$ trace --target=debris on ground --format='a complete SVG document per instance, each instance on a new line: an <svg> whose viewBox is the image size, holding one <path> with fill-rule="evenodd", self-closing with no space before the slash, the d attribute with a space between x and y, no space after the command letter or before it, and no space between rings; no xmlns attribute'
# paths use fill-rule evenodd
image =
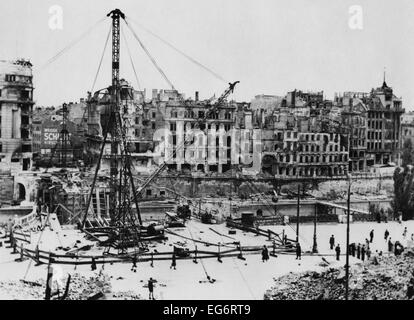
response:
<svg viewBox="0 0 414 320"><path fill-rule="evenodd" d="M137 300L142 299L139 295L131 291L123 292L112 292L110 281L110 277L104 274L99 274L93 277L86 277L77 273L70 276L71 278L67 300L80 300L113 299ZM46 287L44 278L36 281L0 281L0 298L9 299L42 300L45 296L45 289ZM60 292L60 296L62 296L65 289L66 279L62 279L59 290ZM54 281L52 289L53 294L57 292L58 286ZM57 299L57 295L53 295L53 299Z"/></svg>
<svg viewBox="0 0 414 320"><path fill-rule="evenodd" d="M407 300L414 299L414 250L410 249L399 256L377 257L365 263L360 263L350 267L349 274L349 300ZM341 300L345 299L345 267L338 268L330 268L323 272L310 271L302 273L291 273L274 280L275 284L271 289L266 291L264 297L265 300Z"/></svg>

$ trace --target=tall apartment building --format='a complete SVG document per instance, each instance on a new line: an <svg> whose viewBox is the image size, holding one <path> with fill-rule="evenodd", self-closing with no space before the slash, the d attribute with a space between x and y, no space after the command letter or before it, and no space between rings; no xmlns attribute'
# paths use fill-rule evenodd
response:
<svg viewBox="0 0 414 320"><path fill-rule="evenodd" d="M203 119L209 103L208 101L198 101L198 93L195 100L183 100L176 97L169 100L164 103L163 110L165 107L165 129L169 130L169 135L165 142L165 159L170 159L176 149L176 156L168 163L169 168L173 170L188 172L197 171L204 173L214 172L221 173L231 169L232 164L237 164L239 160L233 151L237 150L236 140L241 138L235 134L237 111L239 107L237 103L229 102L220 106L216 113L207 118L206 122L201 124L198 131L194 130L196 127L197 119ZM184 148L179 148L192 132L194 133L194 142ZM242 120L241 126L244 130L246 125Z"/></svg>
<svg viewBox="0 0 414 320"><path fill-rule="evenodd" d="M402 100L394 95L392 88L388 86L384 80L382 86L372 90L368 93L352 92L345 93L345 96L357 98L367 107L367 130L366 167L387 164L391 162L400 165L401 139L401 116L404 112L402 105Z"/></svg>
<svg viewBox="0 0 414 320"><path fill-rule="evenodd" d="M342 124L347 128L350 135L349 148L349 170L353 172L358 171L365 171L367 167L366 159L367 149L367 138L368 108L360 98L358 98L358 94L354 93L345 92L343 96L335 96L335 103L341 110Z"/></svg>
<svg viewBox="0 0 414 320"><path fill-rule="evenodd" d="M9 165L12 171L29 170L31 166L32 152L31 123L31 117L34 103L33 99L32 64L28 61L20 59L15 61L0 61L0 107L1 111L0 116L0 161Z"/></svg>

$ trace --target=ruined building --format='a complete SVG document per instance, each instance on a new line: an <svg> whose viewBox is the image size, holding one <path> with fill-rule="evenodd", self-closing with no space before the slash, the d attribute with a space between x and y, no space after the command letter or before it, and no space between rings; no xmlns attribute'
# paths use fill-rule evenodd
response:
<svg viewBox="0 0 414 320"><path fill-rule="evenodd" d="M29 61L23 60L17 60L15 61L0 61L0 106L1 110L0 117L0 150L1 162L11 168L12 171L29 170L31 166L32 152L32 140L30 131L31 121L31 115L34 103L33 98L32 65Z"/></svg>
<svg viewBox="0 0 414 320"><path fill-rule="evenodd" d="M367 151L367 137L368 109L361 99L358 98L358 95L346 92L343 96L335 96L335 104L342 109L342 124L346 126L349 130L350 134L349 159L349 170L353 172L364 171L367 169L367 161L366 157Z"/></svg>
<svg viewBox="0 0 414 320"><path fill-rule="evenodd" d="M414 112L410 112L406 114L404 114L401 118L401 146L403 146L405 141L407 140L411 140L411 141L414 146Z"/></svg>
<svg viewBox="0 0 414 320"><path fill-rule="evenodd" d="M158 144L158 149L165 159L169 159L168 168L173 171L187 173L196 172L208 174L213 173L224 173L241 163L240 155L243 151L240 141L246 135L251 135L252 126L251 111L247 109L245 104L239 104L233 101L225 103L219 107L216 113L209 116L205 123L201 123L199 130L196 130L196 120L205 118L205 111L212 102L209 100L199 101L197 92L194 100L189 99L183 100L171 92L168 99L162 99L165 94L165 89L158 101L160 108L164 112L165 126L165 143ZM186 139L189 139L189 135L193 135L193 143L184 148L180 147ZM178 151L172 159L174 150ZM248 142L252 138L247 138Z"/></svg>
<svg viewBox="0 0 414 320"><path fill-rule="evenodd" d="M359 153L358 157L352 157L360 162L363 158L367 167L392 163L400 165L401 141L401 116L404 112L402 105L402 100L394 95L392 87L388 87L384 79L382 86L372 90L368 93L352 92L346 92L343 97L352 98L359 104L359 108L367 109L366 114L366 146L365 157L361 149L357 150ZM363 137L363 132L360 130L361 137ZM357 155L354 152L353 156Z"/></svg>

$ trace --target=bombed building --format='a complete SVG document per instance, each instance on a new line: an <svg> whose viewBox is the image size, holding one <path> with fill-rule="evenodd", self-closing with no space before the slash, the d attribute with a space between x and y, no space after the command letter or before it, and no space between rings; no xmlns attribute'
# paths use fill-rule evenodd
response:
<svg viewBox="0 0 414 320"><path fill-rule="evenodd" d="M32 156L32 139L30 131L31 121L31 114L34 103L33 99L32 64L28 61L22 59L14 61L0 61L0 106L1 110L0 119L0 160L13 170L17 171L21 170L25 171L30 169Z"/></svg>

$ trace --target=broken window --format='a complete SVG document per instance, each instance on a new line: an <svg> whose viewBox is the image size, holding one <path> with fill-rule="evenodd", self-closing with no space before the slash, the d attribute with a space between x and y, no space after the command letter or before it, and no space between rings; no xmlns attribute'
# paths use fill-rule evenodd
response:
<svg viewBox="0 0 414 320"><path fill-rule="evenodd" d="M18 115L17 110L12 110L12 127L11 138L18 138L19 132L20 127L18 123Z"/></svg>
<svg viewBox="0 0 414 320"><path fill-rule="evenodd" d="M6 75L5 77L5 81L8 82L15 82L16 80L16 76L14 75Z"/></svg>

